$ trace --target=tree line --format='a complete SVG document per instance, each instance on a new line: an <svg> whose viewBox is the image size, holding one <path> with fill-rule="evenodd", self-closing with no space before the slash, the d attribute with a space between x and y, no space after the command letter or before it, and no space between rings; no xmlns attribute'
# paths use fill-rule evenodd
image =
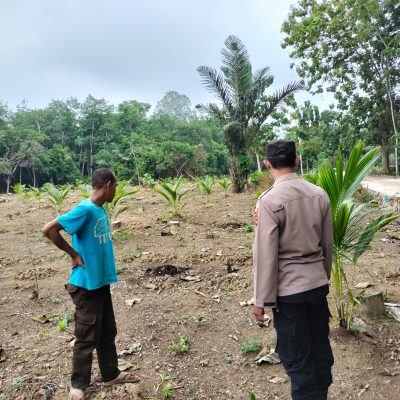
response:
<svg viewBox="0 0 400 400"><path fill-rule="evenodd" d="M232 35L227 38L221 51L221 68L200 66L198 70L203 86L217 96L218 102L193 108L187 96L171 91L158 103L153 114L149 114L151 105L134 100L125 101L115 106L89 95L82 103L73 98L65 101L53 100L43 109L30 109L25 102L12 111L0 102L0 176L0 190L9 190L11 183L19 182L37 186L49 181L58 184L90 176L94 168L108 166L124 179L134 178L139 184L142 175L148 174L156 179L171 176L231 175L235 192L244 190L249 174L256 169L261 170L260 156L266 143L280 135L296 141L301 155L301 171L311 169L328 159L333 162L338 151L345 157L360 138L370 147L379 144L382 148L382 169L384 173L399 172L398 154L400 97L400 3L395 0L322 0L301 0L292 9L281 27L284 37L281 47L288 47L300 80L286 85L273 93L268 93L274 79L267 66L254 70L247 49L240 39ZM324 111L310 102L297 105L293 94L300 90L307 90L311 93L333 92L337 105Z"/></svg>

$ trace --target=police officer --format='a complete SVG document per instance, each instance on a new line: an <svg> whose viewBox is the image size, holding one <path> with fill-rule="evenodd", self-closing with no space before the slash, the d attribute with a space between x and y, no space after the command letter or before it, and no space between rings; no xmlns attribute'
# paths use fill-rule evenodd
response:
<svg viewBox="0 0 400 400"><path fill-rule="evenodd" d="M272 307L274 323L277 334L277 346L276 350L291 381L292 400L326 400L329 387L332 382L331 368L334 360L329 340L329 311L326 297L329 291L328 283L331 271L333 242L331 212L328 198L322 189L298 177L294 170L299 161L296 155L295 142L279 140L269 144L266 149L267 157L264 163L274 180L273 186L261 195L257 204L255 219L257 224L254 246L254 306L253 310L256 320L261 323L264 321L264 307Z"/></svg>

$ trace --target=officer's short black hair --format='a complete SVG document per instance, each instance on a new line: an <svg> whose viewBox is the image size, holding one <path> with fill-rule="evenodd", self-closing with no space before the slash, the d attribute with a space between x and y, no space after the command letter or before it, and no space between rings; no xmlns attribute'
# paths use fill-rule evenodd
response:
<svg viewBox="0 0 400 400"><path fill-rule="evenodd" d="M267 159L275 169L279 169L287 167L295 167L296 155L296 146L293 141L285 140L278 140L268 144L266 147L266 151Z"/></svg>
<svg viewBox="0 0 400 400"><path fill-rule="evenodd" d="M100 169L95 170L92 177L92 187L95 188L99 188L108 183L109 182L116 182L116 178L113 172L110 170L106 168L98 168Z"/></svg>

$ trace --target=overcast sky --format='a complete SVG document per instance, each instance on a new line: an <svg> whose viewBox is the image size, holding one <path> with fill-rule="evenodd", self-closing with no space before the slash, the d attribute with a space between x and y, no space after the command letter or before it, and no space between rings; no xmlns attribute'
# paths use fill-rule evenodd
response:
<svg viewBox="0 0 400 400"><path fill-rule="evenodd" d="M31 108L44 107L53 99L66 99L73 96L82 101L88 94L104 98L114 105L125 100L137 100L155 105L167 91L174 90L187 95L193 104L206 103L214 99L201 84L196 68L201 65L220 67L220 51L227 36L233 34L239 37L247 47L254 67L270 66L277 87L298 79L296 72L289 68L290 61L287 49L283 50L280 46L283 36L279 29L294 1L288 0L71 0L0 0L0 101L6 102L12 110L25 98ZM320 97L313 98L314 103L327 107L330 97ZM310 97L303 93L301 99Z"/></svg>

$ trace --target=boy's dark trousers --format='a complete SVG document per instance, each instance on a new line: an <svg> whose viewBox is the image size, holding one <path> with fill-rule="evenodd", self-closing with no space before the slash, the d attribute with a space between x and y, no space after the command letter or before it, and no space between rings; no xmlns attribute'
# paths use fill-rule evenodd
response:
<svg viewBox="0 0 400 400"><path fill-rule="evenodd" d="M76 308L75 313L75 333L76 339L73 351L73 361L71 379L71 384L73 388L85 390L90 385L93 351L96 349L102 380L106 382L116 378L120 372L118 369L118 362L115 343L115 339L117 332L109 285L100 288L95 290L89 290L69 284L65 286L69 293Z"/></svg>
<svg viewBox="0 0 400 400"><path fill-rule="evenodd" d="M329 340L329 311L326 297L329 291L328 284L315 289L293 295L278 297L277 307L273 309L274 325L277 332L277 352L281 359L284 367L291 380L292 400L326 400L329 387L332 382L331 368L334 362L333 356Z"/></svg>

